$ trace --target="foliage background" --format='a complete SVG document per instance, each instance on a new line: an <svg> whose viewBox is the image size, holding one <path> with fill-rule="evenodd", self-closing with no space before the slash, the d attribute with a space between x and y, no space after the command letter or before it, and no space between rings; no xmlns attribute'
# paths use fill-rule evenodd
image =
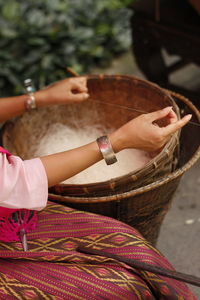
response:
<svg viewBox="0 0 200 300"><path fill-rule="evenodd" d="M129 21L131 13L127 6L134 0L36 0L32 1L22 0L18 1L10 0L0 0L0 92L1 96L23 93L23 81L27 78L32 78L37 88L39 88L49 83L67 76L66 69L67 66L71 67L80 74L87 73L92 67L108 65L113 57L127 50L130 45L130 36Z"/></svg>

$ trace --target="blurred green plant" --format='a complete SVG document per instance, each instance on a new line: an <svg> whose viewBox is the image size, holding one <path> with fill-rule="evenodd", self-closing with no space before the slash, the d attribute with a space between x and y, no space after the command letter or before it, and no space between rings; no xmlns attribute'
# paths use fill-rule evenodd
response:
<svg viewBox="0 0 200 300"><path fill-rule="evenodd" d="M57 80L66 77L66 66L71 67L80 74L87 73L93 66L104 66L109 63L114 56L127 50L130 45L130 37L129 20L131 13L127 7L134 0L36 0L32 1L22 0L18 1L12 0L0 0L0 90L1 96L17 94L23 92L23 80L26 78L32 78L38 88Z"/></svg>

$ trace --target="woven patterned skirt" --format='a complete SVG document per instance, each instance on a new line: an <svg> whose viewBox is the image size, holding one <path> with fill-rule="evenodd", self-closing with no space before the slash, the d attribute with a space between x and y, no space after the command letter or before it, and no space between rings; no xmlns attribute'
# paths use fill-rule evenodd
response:
<svg viewBox="0 0 200 300"><path fill-rule="evenodd" d="M38 227L27 235L29 251L23 252L21 242L0 243L0 299L30 299L39 300L43 299L54 300L68 299L72 300L79 299L103 300L110 299L116 300L153 299L196 299L195 297L184 283L147 272L134 269L113 259L95 255L88 255L77 251L77 246L81 244L87 247L104 251L126 257L144 261L156 266L172 269L168 261L133 228L116 220L106 217L79 211L54 203L49 203L45 210L39 213Z"/></svg>

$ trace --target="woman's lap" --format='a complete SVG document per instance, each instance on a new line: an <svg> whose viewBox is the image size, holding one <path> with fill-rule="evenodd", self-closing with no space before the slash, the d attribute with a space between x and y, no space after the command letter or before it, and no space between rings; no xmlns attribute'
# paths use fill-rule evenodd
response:
<svg viewBox="0 0 200 300"><path fill-rule="evenodd" d="M50 202L46 209L38 214L38 225L36 229L28 234L28 241L29 251L23 252L22 247L20 242L7 243L0 243L0 299L117 299L195 299L184 284L174 280L142 271L132 270L120 263L108 258L92 255L87 255L77 251L77 246L81 244L86 247L105 251L130 258L135 258L159 266L167 268L172 268L167 260L161 256L159 252L148 243L136 230L125 224L113 219L93 214L82 212Z"/></svg>

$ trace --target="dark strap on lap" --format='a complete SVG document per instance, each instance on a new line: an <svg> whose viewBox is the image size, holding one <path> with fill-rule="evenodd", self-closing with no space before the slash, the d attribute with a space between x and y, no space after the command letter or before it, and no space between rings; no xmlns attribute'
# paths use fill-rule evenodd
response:
<svg viewBox="0 0 200 300"><path fill-rule="evenodd" d="M124 263L134 268L150 272L181 281L200 287L200 278L195 276L175 271L148 264L137 260L124 257L113 254L99 250L89 248L81 246L77 247L77 251L88 254L92 254L100 256L111 258Z"/></svg>

